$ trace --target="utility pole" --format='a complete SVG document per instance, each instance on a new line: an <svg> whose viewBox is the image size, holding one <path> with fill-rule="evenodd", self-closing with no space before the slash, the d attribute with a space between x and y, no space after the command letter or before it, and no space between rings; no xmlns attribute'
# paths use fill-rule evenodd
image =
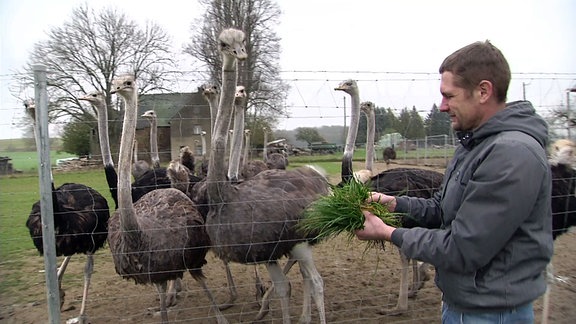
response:
<svg viewBox="0 0 576 324"><path fill-rule="evenodd" d="M526 83L524 82L522 83L523 93L523 99L525 102L526 98L526 85L530 85L530 83Z"/></svg>
<svg viewBox="0 0 576 324"><path fill-rule="evenodd" d="M567 133L568 139L571 139L571 126L572 118L571 120L570 100L570 93L575 92L576 92L576 86L574 86L574 87L566 89L566 106L567 126Z"/></svg>
<svg viewBox="0 0 576 324"><path fill-rule="evenodd" d="M346 142L346 137L347 133L346 130L347 124L346 107L346 98L347 97L343 96L343 107L344 123L343 136L343 141L342 139L343 146Z"/></svg>

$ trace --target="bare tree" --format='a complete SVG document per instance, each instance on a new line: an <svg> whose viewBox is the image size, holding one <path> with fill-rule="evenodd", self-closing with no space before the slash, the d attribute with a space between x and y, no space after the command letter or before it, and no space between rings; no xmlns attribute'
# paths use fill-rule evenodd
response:
<svg viewBox="0 0 576 324"><path fill-rule="evenodd" d="M123 73L134 73L140 81L139 89L141 93L165 90L169 77L176 65L170 50L170 38L162 28L153 23L148 23L142 28L124 14L110 8L96 12L85 4L73 9L71 19L60 26L52 29L47 33L48 39L35 44L28 63L23 72L17 74L19 89L33 85L32 64L42 64L47 65L50 120L58 119L82 121L91 120L96 126L96 112L91 105L81 105L77 98L95 90L105 92L110 119L118 121L122 115L117 104L111 102L110 91L114 77ZM111 143L117 143L121 122L115 122L110 129Z"/></svg>
<svg viewBox="0 0 576 324"><path fill-rule="evenodd" d="M217 37L222 29L232 27L243 30L246 35L246 49L248 53L248 59L239 65L238 83L244 86L248 94L246 127L255 130L254 126L263 124L271 126L276 122L277 116L286 116L284 104L289 88L288 84L283 81L280 76L279 58L280 52L280 39L274 29L278 23L281 10L277 4L269 0L199 0L205 8L205 14L192 25L191 32L191 42L184 47L184 51L206 65L207 71L203 77L213 83L220 84L222 62L218 50Z"/></svg>

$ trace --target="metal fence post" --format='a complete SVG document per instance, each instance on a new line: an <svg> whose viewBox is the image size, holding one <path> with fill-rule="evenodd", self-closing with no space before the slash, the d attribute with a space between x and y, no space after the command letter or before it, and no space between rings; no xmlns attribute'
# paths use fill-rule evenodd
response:
<svg viewBox="0 0 576 324"><path fill-rule="evenodd" d="M55 238L52 193L52 183L50 157L49 137L48 126L48 107L46 66L42 65L33 65L34 76L36 113L37 137L37 149L39 160L39 180L43 238L44 260L48 308L49 322L55 324L60 323L60 300L57 276Z"/></svg>

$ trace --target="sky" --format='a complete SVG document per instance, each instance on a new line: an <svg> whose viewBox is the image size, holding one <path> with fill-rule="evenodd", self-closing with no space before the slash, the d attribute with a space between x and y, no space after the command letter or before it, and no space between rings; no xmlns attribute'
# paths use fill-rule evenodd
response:
<svg viewBox="0 0 576 324"><path fill-rule="evenodd" d="M432 106L440 102L438 67L444 58L459 48L475 41L488 39L504 53L511 67L513 77L508 96L509 101L527 98L541 114L549 113L551 109L567 103L566 89L576 87L576 0L486 0L482 2L458 0L408 0L402 1L350 0L278 0L282 13L276 30L281 40L280 64L283 78L292 87L286 102L291 117L279 117L278 129L344 124L349 115L350 97L333 89L344 79L358 80L361 101L373 101L379 107L391 107L396 110L415 107L425 116ZM143 25L147 21L154 21L172 35L175 53L188 41L192 21L201 16L200 7L195 1L162 0L163 6L140 0L113 1L109 0L0 0L0 126L0 139L21 137L19 123L23 116L22 98L34 97L34 89L18 89L13 80L13 74L24 66L35 43L46 39L49 30L69 20L73 9L86 2L92 8L115 7ZM194 91L202 82L195 84L181 83L182 91ZM183 59L181 69L192 69L189 61ZM576 92L568 97L576 110Z"/></svg>

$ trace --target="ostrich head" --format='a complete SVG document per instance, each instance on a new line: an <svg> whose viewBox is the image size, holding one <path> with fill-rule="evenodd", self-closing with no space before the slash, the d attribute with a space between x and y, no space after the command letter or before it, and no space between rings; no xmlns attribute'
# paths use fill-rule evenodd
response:
<svg viewBox="0 0 576 324"><path fill-rule="evenodd" d="M205 84L200 87L200 90L203 96L209 101L213 99L215 97L219 95L220 91L219 87L215 85L211 84Z"/></svg>
<svg viewBox="0 0 576 324"><path fill-rule="evenodd" d="M360 106L361 110L366 114L367 114L375 109L375 105L373 102L369 101L364 101L366 102L362 102Z"/></svg>
<svg viewBox="0 0 576 324"><path fill-rule="evenodd" d="M35 116L36 108L35 103L33 99L28 99L23 102L26 114L33 120L35 120Z"/></svg>
<svg viewBox="0 0 576 324"><path fill-rule="evenodd" d="M105 107L105 97L103 93L101 92L93 92L81 97L79 97L78 100L82 100L87 101L93 105L95 107Z"/></svg>
<svg viewBox="0 0 576 324"><path fill-rule="evenodd" d="M244 106L246 102L247 98L247 94L244 86L237 86L236 89L235 97L235 101L234 102L236 106Z"/></svg>
<svg viewBox="0 0 576 324"><path fill-rule="evenodd" d="M339 84L334 90L344 91L345 92L352 96L353 95L358 93L358 87L356 81L349 79L348 79Z"/></svg>
<svg viewBox="0 0 576 324"><path fill-rule="evenodd" d="M251 132L251 130L249 129L245 129L244 132L245 136L250 136Z"/></svg>
<svg viewBox="0 0 576 324"><path fill-rule="evenodd" d="M150 121L157 118L156 112L153 110L149 110L145 112L140 116L149 119Z"/></svg>
<svg viewBox="0 0 576 324"><path fill-rule="evenodd" d="M230 28L222 31L219 36L219 49L223 55L233 57L239 60L245 60L247 57L245 46L245 35L243 31L236 29Z"/></svg>
<svg viewBox="0 0 576 324"><path fill-rule="evenodd" d="M550 163L554 165L563 164L571 166L572 168L576 168L576 143L570 140L566 139L559 139L552 144L550 148Z"/></svg>
<svg viewBox="0 0 576 324"><path fill-rule="evenodd" d="M135 94L136 86L135 79L133 75L123 75L125 76L120 76L114 79L113 83L112 88L111 94L118 94L127 99L135 99Z"/></svg>

